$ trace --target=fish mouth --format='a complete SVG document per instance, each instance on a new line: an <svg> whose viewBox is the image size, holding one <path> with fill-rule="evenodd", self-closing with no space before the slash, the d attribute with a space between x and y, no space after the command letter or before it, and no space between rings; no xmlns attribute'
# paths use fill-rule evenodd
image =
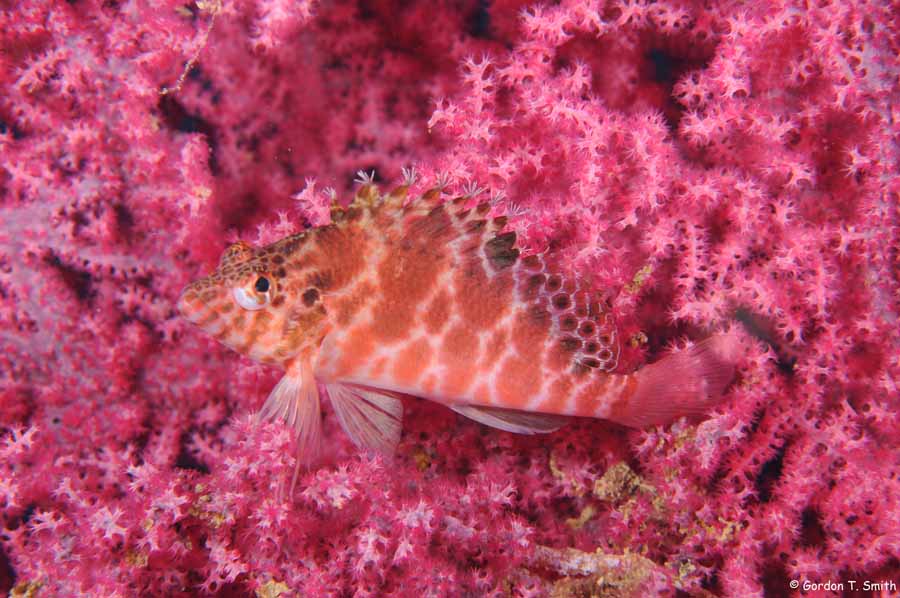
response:
<svg viewBox="0 0 900 598"><path fill-rule="evenodd" d="M205 310L205 306L191 286L187 286L182 292L177 301L176 307L181 316L195 324L200 320Z"/></svg>
<svg viewBox="0 0 900 598"><path fill-rule="evenodd" d="M222 318L222 314L218 310L215 303L209 301L202 294L209 290L204 285L191 284L184 289L176 303L177 309L181 316L208 334L215 336L222 333L225 327L225 323Z"/></svg>

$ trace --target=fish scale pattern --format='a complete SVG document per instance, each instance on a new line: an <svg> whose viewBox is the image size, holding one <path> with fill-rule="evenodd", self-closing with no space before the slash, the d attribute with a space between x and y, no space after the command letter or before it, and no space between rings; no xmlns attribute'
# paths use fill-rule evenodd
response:
<svg viewBox="0 0 900 598"><path fill-rule="evenodd" d="M532 303L534 308L550 315L553 322L553 342L557 342L567 351L572 353L573 367L596 369L607 372L614 371L617 365L620 348L614 316L611 312L611 306L598 300L594 294L586 288L584 283L570 272L565 272L548 264L546 254L524 257L518 283L518 292L521 299Z"/></svg>

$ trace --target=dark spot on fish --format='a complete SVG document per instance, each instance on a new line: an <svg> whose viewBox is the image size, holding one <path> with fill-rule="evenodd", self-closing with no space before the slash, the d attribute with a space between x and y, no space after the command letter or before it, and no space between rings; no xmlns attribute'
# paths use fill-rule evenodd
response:
<svg viewBox="0 0 900 598"><path fill-rule="evenodd" d="M564 309L568 308L571 304L571 300L567 294L558 294L553 297L552 302L554 306L558 309Z"/></svg>
<svg viewBox="0 0 900 598"><path fill-rule="evenodd" d="M318 300L320 296L318 289L314 288L310 288L305 291L302 296L302 300L307 307L310 307L315 304Z"/></svg>
<svg viewBox="0 0 900 598"><path fill-rule="evenodd" d="M596 358L592 358L581 359L581 363L587 367L597 369L601 364Z"/></svg>
<svg viewBox="0 0 900 598"><path fill-rule="evenodd" d="M519 255L519 251L513 247L516 240L516 235L513 231L496 236L485 244L485 254L492 265L496 268L500 269L511 266L515 262Z"/></svg>
<svg viewBox="0 0 900 598"><path fill-rule="evenodd" d="M518 250L514 249L507 252L495 255L491 260L492 266L498 269L503 269L513 265L516 261L519 254Z"/></svg>
<svg viewBox="0 0 900 598"><path fill-rule="evenodd" d="M289 237L285 242L280 249L281 254L285 256L291 255L297 248L300 242L300 237L298 236Z"/></svg>
<svg viewBox="0 0 900 598"><path fill-rule="evenodd" d="M588 313L587 309L584 305L580 305L576 307L575 311L575 315L581 318L587 317Z"/></svg>
<svg viewBox="0 0 900 598"><path fill-rule="evenodd" d="M577 326L577 319L571 315L565 315L560 321L560 327L562 330L569 331L574 330Z"/></svg>
<svg viewBox="0 0 900 598"><path fill-rule="evenodd" d="M516 234L513 230L496 236L495 238L488 242L488 244L494 243L501 247L512 247L516 240Z"/></svg>
<svg viewBox="0 0 900 598"><path fill-rule="evenodd" d="M466 226L466 232L472 234L478 232L484 228L486 224L486 220L477 220L469 222Z"/></svg>
<svg viewBox="0 0 900 598"><path fill-rule="evenodd" d="M284 267L280 267L275 273L276 277L281 278L283 278L287 275L286 270Z"/></svg>
<svg viewBox="0 0 900 598"><path fill-rule="evenodd" d="M599 342L603 345L609 346L611 343L611 337L607 334L603 334L598 337Z"/></svg>
<svg viewBox="0 0 900 598"><path fill-rule="evenodd" d="M278 307L282 305L285 301L285 299L283 295L279 295L272 299L271 304L274 307Z"/></svg>
<svg viewBox="0 0 900 598"><path fill-rule="evenodd" d="M276 265L280 265L284 263L285 259L282 255L275 255L272 259L273 263Z"/></svg>
<svg viewBox="0 0 900 598"><path fill-rule="evenodd" d="M593 341L589 341L585 346L584 350L588 353L595 353L599 350L599 345L595 342Z"/></svg>
<svg viewBox="0 0 900 598"><path fill-rule="evenodd" d="M540 258L536 255L531 255L523 258L522 263L527 269L532 270L540 270L542 267L542 263Z"/></svg>
<svg viewBox="0 0 900 598"><path fill-rule="evenodd" d="M493 219L492 222L493 225L499 228L505 227L508 221L507 217L503 216L500 216Z"/></svg>
<svg viewBox="0 0 900 598"><path fill-rule="evenodd" d="M612 352L608 349L604 348L599 354L598 356L601 360L605 362L609 362L612 358L613 357Z"/></svg>
<svg viewBox="0 0 900 598"><path fill-rule="evenodd" d="M595 331L595 325L591 322L585 322L580 326L579 333L583 336L588 336L592 335Z"/></svg>
<svg viewBox="0 0 900 598"><path fill-rule="evenodd" d="M485 202L478 205L477 206L475 210L477 214L482 215L483 215L490 211L490 204Z"/></svg>
<svg viewBox="0 0 900 598"><path fill-rule="evenodd" d="M456 213L456 215L459 220L466 220L469 215L471 212L471 210L462 210Z"/></svg>
<svg viewBox="0 0 900 598"><path fill-rule="evenodd" d="M558 291L562 285L562 281L560 275L552 275L548 280L547 284L547 288L552 292Z"/></svg>
<svg viewBox="0 0 900 598"><path fill-rule="evenodd" d="M591 371L588 367L581 363L576 361L573 365L573 373L576 377L580 377L586 374Z"/></svg>
<svg viewBox="0 0 900 598"><path fill-rule="evenodd" d="M580 339L570 336L562 338L560 342L560 346L565 350L570 352L574 352L580 348L582 344Z"/></svg>
<svg viewBox="0 0 900 598"><path fill-rule="evenodd" d="M534 274L529 277L526 282L526 290L530 293L536 292L543 284L546 278L543 274Z"/></svg>
<svg viewBox="0 0 900 598"><path fill-rule="evenodd" d="M327 271L319 271L313 273L310 277L310 285L323 290L326 290L331 287L333 281L333 277L331 273Z"/></svg>

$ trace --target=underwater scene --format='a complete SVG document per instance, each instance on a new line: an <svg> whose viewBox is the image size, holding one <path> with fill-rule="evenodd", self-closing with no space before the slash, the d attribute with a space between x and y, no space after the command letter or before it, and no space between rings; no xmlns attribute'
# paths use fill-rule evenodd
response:
<svg viewBox="0 0 900 598"><path fill-rule="evenodd" d="M894 1L506 0L31 0L0 2L0 594L12 597L233 597L760 598L900 595L900 9Z"/></svg>

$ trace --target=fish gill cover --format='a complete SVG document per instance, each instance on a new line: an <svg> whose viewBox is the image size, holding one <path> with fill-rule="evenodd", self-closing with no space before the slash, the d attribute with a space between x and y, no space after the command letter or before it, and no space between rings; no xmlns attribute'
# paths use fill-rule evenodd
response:
<svg viewBox="0 0 900 598"><path fill-rule="evenodd" d="M784 596L794 583L897 579L900 533L898 204L900 72L896 3L868 1L775 2L605 1L436 3L258 0L176 2L38 1L0 4L0 590L16 596L316 596L578 596L603 595ZM329 185L348 198L360 168L389 185L415 164L422 189L442 176L454 192L484 190L532 252L553 247L611 298L624 344L618 371L629 371L713 330L733 329L751 339L736 382L707 420L636 431L594 420L580 420L550 436L520 437L473 424L440 406L411 401L398 454L390 461L357 452L326 409L327 456L320 466L302 475L294 501L277 501L274 490L293 470L293 441L284 426L250 421L280 373L230 353L177 317L173 305L183 284L211 267L228 241L264 243L329 219Z"/></svg>

